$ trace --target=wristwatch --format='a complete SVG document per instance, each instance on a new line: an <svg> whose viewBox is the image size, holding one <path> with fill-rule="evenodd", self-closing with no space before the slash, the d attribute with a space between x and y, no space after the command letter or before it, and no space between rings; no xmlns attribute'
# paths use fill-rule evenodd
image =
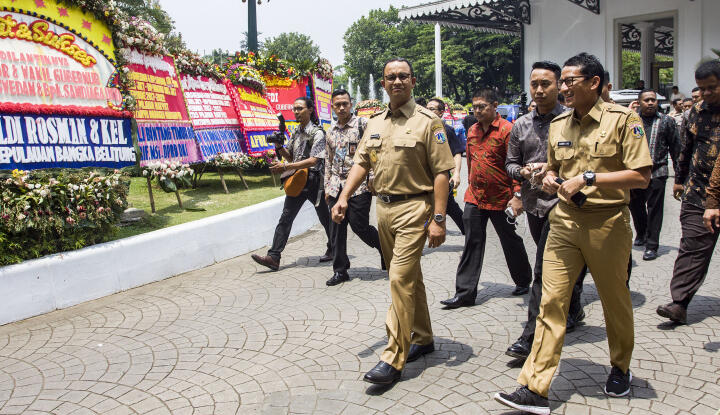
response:
<svg viewBox="0 0 720 415"><path fill-rule="evenodd" d="M596 174L592 171L589 170L583 173L583 175L584 181L585 179L586 186L593 186L595 182L596 176Z"/></svg>
<svg viewBox="0 0 720 415"><path fill-rule="evenodd" d="M445 220L445 215L441 214L436 214L433 216L433 220L437 223L439 224L444 222Z"/></svg>
<svg viewBox="0 0 720 415"><path fill-rule="evenodd" d="M513 196L514 194L514 198L515 197L519 199L521 199L521 193L519 192L514 192Z"/></svg>

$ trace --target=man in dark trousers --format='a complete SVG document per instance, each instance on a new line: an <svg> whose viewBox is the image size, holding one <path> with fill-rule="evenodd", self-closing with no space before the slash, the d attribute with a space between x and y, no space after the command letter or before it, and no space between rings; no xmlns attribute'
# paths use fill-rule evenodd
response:
<svg viewBox="0 0 720 415"><path fill-rule="evenodd" d="M350 95L345 89L338 89L332 93L331 104L337 118L330 128L326 140L326 155L324 180L325 198L330 209L334 206L340 193L345 186L348 174L353 165L353 158L367 125L367 119L353 115ZM330 222L331 241L333 248L333 276L325 282L330 287L349 280L348 270L351 264L347 255L347 228L349 223L351 228L367 245L380 251L380 245L377 228L369 224L369 216L372 199L368 178L360 184L348 201L348 209L344 218L340 223ZM382 268L385 268L381 253Z"/></svg>
<svg viewBox="0 0 720 415"><path fill-rule="evenodd" d="M289 162L285 164L277 163L270 167L271 173L282 173L307 168L309 169L307 181L301 193L297 196L286 195L282 213L275 231L272 245L266 256L262 256L255 254L251 256L254 261L274 271L278 270L281 256L289 237L293 222L305 201L309 201L314 205L316 212L328 238L327 249L324 255L319 258L320 262L326 262L333 259L332 254L329 228L330 216L323 192L323 161L325 157L325 135L323 129L318 125L313 102L309 97L299 97L293 104L293 111L299 126L288 142L287 148L276 145L278 155Z"/></svg>
<svg viewBox="0 0 720 415"><path fill-rule="evenodd" d="M675 167L680 148L680 141L675 121L670 117L659 112L656 92L652 90L643 90L638 94L639 114L643 122L651 156L653 160L653 167L649 186L645 189L631 189L630 209L636 231L635 246L645 246L643 260L653 260L657 258L657 252L659 245L659 238L662 225L666 182L669 174L668 163L668 152L671 157Z"/></svg>
<svg viewBox="0 0 720 415"><path fill-rule="evenodd" d="M455 168L450 172L451 176L450 180L451 188L449 194L446 213L455 223L458 227L461 233L465 236L465 230L462 218L463 212L455 199L452 189L457 189L460 184L460 174L461 170L462 154L465 150L460 140L457 136L453 127L443 122L445 129L447 138L453 157ZM433 98L428 101L426 108L433 112L442 120L445 109L445 104L441 99Z"/></svg>
<svg viewBox="0 0 720 415"><path fill-rule="evenodd" d="M511 276L516 286L512 295L527 294L532 277L531 269L522 238L516 232L516 223L503 212L511 200L520 203L519 195L520 185L509 177L505 169L505 162L509 136L513 125L501 117L496 110L499 101L493 89L482 89L475 93L472 100L475 115L479 121L469 130L467 144L468 180L463 217L466 232L464 248L456 274L456 294L451 298L440 302L448 308L455 308L474 305L484 258L488 220L490 220L498 235Z"/></svg>
<svg viewBox="0 0 720 415"><path fill-rule="evenodd" d="M703 219L706 207L706 194L713 168L720 152L720 61L715 60L702 63L694 73L702 100L691 107L685 127L685 139L677 164L674 192L682 192L682 202L680 216L682 235L670 285L672 302L657 308L657 314L680 324L687 324L687 308L702 284L707 274L714 249L718 239L718 228L713 231L706 228Z"/></svg>
<svg viewBox="0 0 720 415"><path fill-rule="evenodd" d="M521 182L521 207L513 206L516 216L524 210L527 214L530 233L537 246L533 282L528 305L528 320L521 335L516 342L507 349L506 354L516 358L525 359L529 354L535 331L535 325L542 296L542 269L543 255L550 227L548 216L558 202L557 195L543 192L541 184L547 164L547 145L550 122L559 115L570 110L557 101L559 93L558 82L560 78L561 69L555 62L544 61L533 64L530 76L530 90L533 101L537 104L535 109L519 118L513 126L510 136L505 166L508 173L512 178ZM585 318L580 300L586 268L583 268L573 290L567 322L567 332L573 331L577 323Z"/></svg>

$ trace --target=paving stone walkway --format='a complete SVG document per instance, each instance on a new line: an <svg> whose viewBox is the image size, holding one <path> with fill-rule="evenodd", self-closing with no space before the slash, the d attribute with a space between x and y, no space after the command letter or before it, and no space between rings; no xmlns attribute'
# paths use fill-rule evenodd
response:
<svg viewBox="0 0 720 415"><path fill-rule="evenodd" d="M526 317L527 297L513 297L511 280L495 233L491 230L476 306L457 310L443 310L438 302L454 293L454 275L464 240L452 223L448 240L440 249L426 250L422 262L427 288L437 351L407 366L400 382L390 389L379 389L361 381L364 373L375 365L386 342L384 324L389 298L386 274L379 269L378 255L351 233L349 247L353 267L350 282L329 289L324 282L332 273L331 265L317 263L325 244L324 233L316 229L292 240L284 255L280 272L268 272L251 261L249 254L174 278L0 328L0 414L376 414L515 414L491 400L495 392L514 388L519 369L503 352L519 335ZM630 283L635 310L636 344L631 368L635 376L630 398L608 399L602 393L609 361L601 306L591 278L586 279L584 300L587 317L583 326L567 336L559 371L551 387L551 406L554 414L693 414L716 415L720 404L720 291L718 260L714 260L707 280L689 309L689 326L674 327L655 315L655 307L669 300L668 288L680 234L679 205L668 194L659 258L652 262L642 262L640 249L632 251L635 265ZM530 255L534 255L535 247L525 223L520 228Z"/></svg>

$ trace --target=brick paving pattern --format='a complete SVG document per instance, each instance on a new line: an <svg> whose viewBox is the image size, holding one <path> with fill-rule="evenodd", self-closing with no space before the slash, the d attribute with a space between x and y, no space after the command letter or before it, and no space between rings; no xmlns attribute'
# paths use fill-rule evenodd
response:
<svg viewBox="0 0 720 415"><path fill-rule="evenodd" d="M331 265L317 263L324 250L325 234L316 229L290 241L279 272L269 272L253 263L249 254L190 273L57 312L0 327L0 414L376 414L514 414L492 400L494 392L514 389L519 367L503 352L520 334L526 316L527 298L510 296L513 288L496 234L489 230L490 240L475 307L444 311L437 302L454 294L454 274L464 241L451 222L448 240L442 247L424 252L423 263L437 351L407 365L401 381L386 390L362 382L363 373L374 366L386 342L384 324L389 298L386 273L380 270L378 254L350 233L349 249L352 263L351 281L328 289L324 281L332 275ZM567 336L561 364L551 390L553 414L697 414L716 415L720 404L720 288L716 259L705 283L689 309L689 326L671 326L654 313L656 306L669 301L669 282L680 236L679 205L668 193L659 259L644 263L641 249L633 249L634 268L630 284L635 311L636 345L631 367L634 377L630 398L608 399L602 392L609 361L601 306L591 278L586 279L584 301L587 317L583 326ZM521 229L530 255L534 255L535 246L524 223Z"/></svg>

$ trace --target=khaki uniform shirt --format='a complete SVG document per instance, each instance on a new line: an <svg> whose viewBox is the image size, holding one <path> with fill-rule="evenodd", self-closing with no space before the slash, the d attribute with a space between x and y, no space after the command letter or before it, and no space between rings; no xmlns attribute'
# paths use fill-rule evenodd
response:
<svg viewBox="0 0 720 415"><path fill-rule="evenodd" d="M562 179L569 179L589 170L598 173L632 170L653 165L644 131L642 122L636 113L620 105L606 103L599 97L595 104L588 114L581 119L576 118L575 111L567 112L556 117L550 124L548 147L548 170L556 171ZM580 190L588 196L583 208L627 205L629 201L629 190L600 188L592 186ZM560 200L575 206L561 195Z"/></svg>
<svg viewBox="0 0 720 415"><path fill-rule="evenodd" d="M374 187L378 194L407 195L433 191L434 179L436 175L454 168L454 163L442 121L432 112L416 104L411 98L406 104L393 111L387 109L372 115L354 157L354 162L374 172Z"/></svg>

